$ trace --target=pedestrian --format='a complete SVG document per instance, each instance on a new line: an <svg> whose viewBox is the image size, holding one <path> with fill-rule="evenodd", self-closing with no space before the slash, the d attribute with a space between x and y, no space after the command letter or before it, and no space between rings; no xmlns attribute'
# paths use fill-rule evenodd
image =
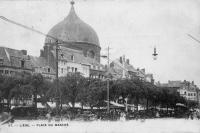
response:
<svg viewBox="0 0 200 133"><path fill-rule="evenodd" d="M158 110L156 113L156 118L159 118L160 116Z"/></svg>
<svg viewBox="0 0 200 133"><path fill-rule="evenodd" d="M51 120L51 112L48 112L46 115L46 116L48 120L49 123Z"/></svg>
<svg viewBox="0 0 200 133"><path fill-rule="evenodd" d="M192 111L190 116L191 120L193 120L194 116L193 117L193 113Z"/></svg>

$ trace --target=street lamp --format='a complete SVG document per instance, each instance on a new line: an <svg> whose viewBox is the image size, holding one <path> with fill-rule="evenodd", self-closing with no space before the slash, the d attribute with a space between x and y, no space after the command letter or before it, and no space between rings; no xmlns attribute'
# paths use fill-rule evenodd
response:
<svg viewBox="0 0 200 133"><path fill-rule="evenodd" d="M55 98L56 104L56 116L58 116L60 111L60 104L62 104L61 101L61 92L60 91L58 81L59 83L58 74L58 61L59 63L58 56L60 48L61 45L62 47L62 42L58 42L57 38L55 42L56 43L49 43L55 45L56 47L55 52L56 50L56 62L55 60L56 64L55 62L56 74L56 80L55 78L56 84L56 88L55 92L56 96Z"/></svg>
<svg viewBox="0 0 200 133"><path fill-rule="evenodd" d="M110 109L110 105L109 92L109 76L108 78L109 74L107 77L107 112L109 115ZM107 58L107 73L109 69L109 46L108 48L108 55L107 56L105 55L100 56L103 58Z"/></svg>

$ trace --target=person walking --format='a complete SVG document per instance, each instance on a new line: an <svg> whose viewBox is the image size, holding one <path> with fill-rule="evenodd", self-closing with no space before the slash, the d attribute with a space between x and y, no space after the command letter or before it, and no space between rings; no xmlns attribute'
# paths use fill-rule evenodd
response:
<svg viewBox="0 0 200 133"><path fill-rule="evenodd" d="M51 122L51 112L48 112L46 115L46 116L48 120L48 122Z"/></svg>

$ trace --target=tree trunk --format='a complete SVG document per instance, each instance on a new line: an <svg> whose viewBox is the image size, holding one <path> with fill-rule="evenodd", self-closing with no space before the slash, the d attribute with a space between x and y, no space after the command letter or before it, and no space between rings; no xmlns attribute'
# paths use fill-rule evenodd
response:
<svg viewBox="0 0 200 133"><path fill-rule="evenodd" d="M75 103L75 102L72 102L72 108L74 111Z"/></svg>
<svg viewBox="0 0 200 133"><path fill-rule="evenodd" d="M137 96L136 101L136 110L138 111L139 98Z"/></svg>
<svg viewBox="0 0 200 133"><path fill-rule="evenodd" d="M168 103L167 105L167 115L168 113Z"/></svg>
<svg viewBox="0 0 200 133"><path fill-rule="evenodd" d="M7 101L7 108L8 110L6 111L10 111L11 109L10 104L11 106L10 101L11 103L11 99L8 98Z"/></svg>
<svg viewBox="0 0 200 133"><path fill-rule="evenodd" d="M36 112L35 113L35 118L36 118L38 113L37 106L37 88L35 88L34 97L34 107Z"/></svg>
<svg viewBox="0 0 200 133"><path fill-rule="evenodd" d="M34 94L34 106L37 111L37 89L36 87Z"/></svg>
<svg viewBox="0 0 200 133"><path fill-rule="evenodd" d="M146 109L148 112L148 108L149 104L148 106L149 102L149 99L147 97L146 102Z"/></svg>
<svg viewBox="0 0 200 133"><path fill-rule="evenodd" d="M83 111L83 103L81 103L81 107Z"/></svg>

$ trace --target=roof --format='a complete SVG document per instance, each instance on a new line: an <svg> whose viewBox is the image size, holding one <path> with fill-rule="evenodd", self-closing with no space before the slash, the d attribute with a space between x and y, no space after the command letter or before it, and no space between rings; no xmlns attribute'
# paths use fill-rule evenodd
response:
<svg viewBox="0 0 200 133"><path fill-rule="evenodd" d="M44 57L40 57L30 56L31 64L32 62L33 67L46 67L47 66L47 62L45 58Z"/></svg>
<svg viewBox="0 0 200 133"><path fill-rule="evenodd" d="M182 82L183 81L168 81L168 87L181 87L183 85Z"/></svg>
<svg viewBox="0 0 200 133"><path fill-rule="evenodd" d="M113 61L112 60L110 73L117 76L114 77L118 78L122 78L123 74L123 70L125 70L126 71L125 76L126 76L128 72L135 73L136 75L137 71L131 64L128 64L125 60L124 63L125 63L124 66L121 64L119 59L117 59Z"/></svg>
<svg viewBox="0 0 200 133"><path fill-rule="evenodd" d="M121 78L121 77L119 73L120 72L116 72L118 71L112 68L109 68L108 71L105 72L105 75L110 78L115 79L117 79Z"/></svg>
<svg viewBox="0 0 200 133"><path fill-rule="evenodd" d="M31 63L30 60L30 56L25 54L24 54L22 50L18 50L5 47L0 47L0 56L2 60L3 58L3 65L6 66L15 67L19 67L20 69L21 65L21 61L25 61L24 66L25 69L32 69Z"/></svg>
<svg viewBox="0 0 200 133"><path fill-rule="evenodd" d="M46 67L47 68L51 68L50 71L52 72L49 73L48 71L48 74L55 74L55 73L54 69L50 66L48 65L47 61L44 57L40 57L30 56L30 60L32 65L32 67L37 68L39 68L41 73L47 73Z"/></svg>
<svg viewBox="0 0 200 133"><path fill-rule="evenodd" d="M61 40L68 42L75 42L86 43L93 44L97 46L100 46L98 37L96 33L91 26L82 21L77 15L74 9L74 7L72 3L71 9L67 17L62 21L54 26L48 33L48 35L52 36ZM50 43L52 39L48 37L47 37L45 41L45 43Z"/></svg>

